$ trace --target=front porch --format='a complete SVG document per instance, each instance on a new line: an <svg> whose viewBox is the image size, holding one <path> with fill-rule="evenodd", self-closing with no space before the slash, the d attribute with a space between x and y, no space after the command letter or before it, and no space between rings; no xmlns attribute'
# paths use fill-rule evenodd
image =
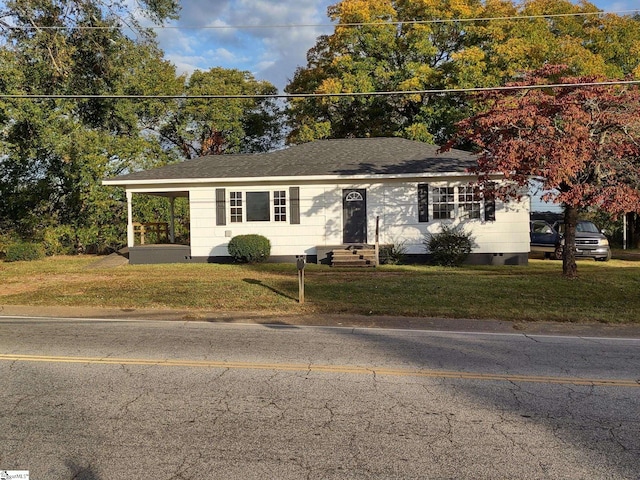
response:
<svg viewBox="0 0 640 480"><path fill-rule="evenodd" d="M135 192L145 195L157 197L163 197L168 199L169 211L169 222L135 222L133 212L133 198L134 192L127 190L126 194L127 204L127 245L130 249L136 245L136 235L140 245L145 245L147 238L147 234L151 236L153 243L160 243L164 241L172 244L176 243L176 224L175 203L177 198L184 198L189 199L189 195L188 191L171 191L167 192L159 191L147 191Z"/></svg>
<svg viewBox="0 0 640 480"><path fill-rule="evenodd" d="M127 190L127 218L128 216L127 240L129 264L185 263L191 261L191 248L189 238L189 223L176 225L175 199L184 198L189 199L188 191L172 191L168 192L154 191L135 192L139 194L155 197L165 197L168 201L168 221L139 222L134 221L133 208L133 192ZM181 227L177 230L183 233L177 233L176 227ZM165 213L162 217L167 218ZM185 235L185 225L187 230Z"/></svg>

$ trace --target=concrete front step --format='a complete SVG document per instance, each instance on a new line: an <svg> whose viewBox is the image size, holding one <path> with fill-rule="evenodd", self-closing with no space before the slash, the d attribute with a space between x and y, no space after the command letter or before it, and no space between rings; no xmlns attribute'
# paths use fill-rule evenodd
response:
<svg viewBox="0 0 640 480"><path fill-rule="evenodd" d="M334 267L375 267L375 262L367 260L362 259L358 260L344 261L333 262L331 266Z"/></svg>
<svg viewBox="0 0 640 480"><path fill-rule="evenodd" d="M356 252L342 253L333 252L332 256L335 260L335 258L341 259L358 258L375 258L375 253L366 253L360 252L354 251Z"/></svg>
<svg viewBox="0 0 640 480"><path fill-rule="evenodd" d="M375 267L376 263L375 250L371 247L355 247L351 246L344 248L334 249L331 254L331 265L336 267L345 266Z"/></svg>

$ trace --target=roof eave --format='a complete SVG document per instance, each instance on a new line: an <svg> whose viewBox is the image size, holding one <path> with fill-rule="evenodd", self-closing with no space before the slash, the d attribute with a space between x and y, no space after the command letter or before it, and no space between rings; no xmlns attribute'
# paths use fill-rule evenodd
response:
<svg viewBox="0 0 640 480"><path fill-rule="evenodd" d="M101 182L104 186L151 185L213 184L243 183L273 183L280 182L284 183L329 181L362 180L401 179L424 178L463 177L477 176L470 172L422 172L421 173L393 174L340 175L285 176L258 177L196 178L156 179L106 179Z"/></svg>

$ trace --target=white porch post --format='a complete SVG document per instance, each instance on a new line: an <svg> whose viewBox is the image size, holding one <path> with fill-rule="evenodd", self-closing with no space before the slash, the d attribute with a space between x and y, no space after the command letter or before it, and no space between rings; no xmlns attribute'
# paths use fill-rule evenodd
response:
<svg viewBox="0 0 640 480"><path fill-rule="evenodd" d="M170 243L175 243L175 196L174 198L173 196L169 198L170 202L170 214L169 235Z"/></svg>
<svg viewBox="0 0 640 480"><path fill-rule="evenodd" d="M126 192L127 200L127 214L128 218L127 229L127 243L128 247L134 247L134 232L132 214L132 192L128 191Z"/></svg>

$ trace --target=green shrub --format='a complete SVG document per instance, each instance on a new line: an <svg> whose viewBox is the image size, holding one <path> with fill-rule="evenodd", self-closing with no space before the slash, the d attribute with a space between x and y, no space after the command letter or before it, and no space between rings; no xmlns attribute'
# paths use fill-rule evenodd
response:
<svg viewBox="0 0 640 480"><path fill-rule="evenodd" d="M232 238L228 245L228 251L230 255L236 262L245 263L258 263L266 261L270 257L271 246L270 241L265 237L261 235L251 234L246 235L239 235Z"/></svg>
<svg viewBox="0 0 640 480"><path fill-rule="evenodd" d="M62 225L47 227L35 238L41 242L47 256L58 255L93 254L99 254L110 253L119 249L122 245L122 238L126 238L126 230L120 224L93 226L76 228L71 225Z"/></svg>
<svg viewBox="0 0 640 480"><path fill-rule="evenodd" d="M99 228L96 226L91 226L77 229L75 237L75 245L74 245L76 253L81 254L94 254L98 253L98 246L100 242Z"/></svg>
<svg viewBox="0 0 640 480"><path fill-rule="evenodd" d="M389 244L380 245L379 250L379 260L381 264L395 265L399 264L403 262L407 251L406 244L406 240L402 240Z"/></svg>
<svg viewBox="0 0 640 480"><path fill-rule="evenodd" d="M5 233L0 231L0 259L5 258L8 247L15 242L15 238L13 238L13 232Z"/></svg>
<svg viewBox="0 0 640 480"><path fill-rule="evenodd" d="M20 242L15 242L7 246L5 261L9 262L38 260L44 257L45 255L44 249L41 244L19 241Z"/></svg>
<svg viewBox="0 0 640 480"><path fill-rule="evenodd" d="M451 226L443 225L440 233L434 234L426 234L423 242L426 247L427 252L431 254L432 261L437 265L446 266L460 266L468 257L473 249L476 245L473 237L460 226Z"/></svg>
<svg viewBox="0 0 640 480"><path fill-rule="evenodd" d="M76 253L74 246L75 238L75 233L72 227L67 225L59 225L45 228L42 232L41 237L43 247L47 256L60 255L71 255Z"/></svg>

